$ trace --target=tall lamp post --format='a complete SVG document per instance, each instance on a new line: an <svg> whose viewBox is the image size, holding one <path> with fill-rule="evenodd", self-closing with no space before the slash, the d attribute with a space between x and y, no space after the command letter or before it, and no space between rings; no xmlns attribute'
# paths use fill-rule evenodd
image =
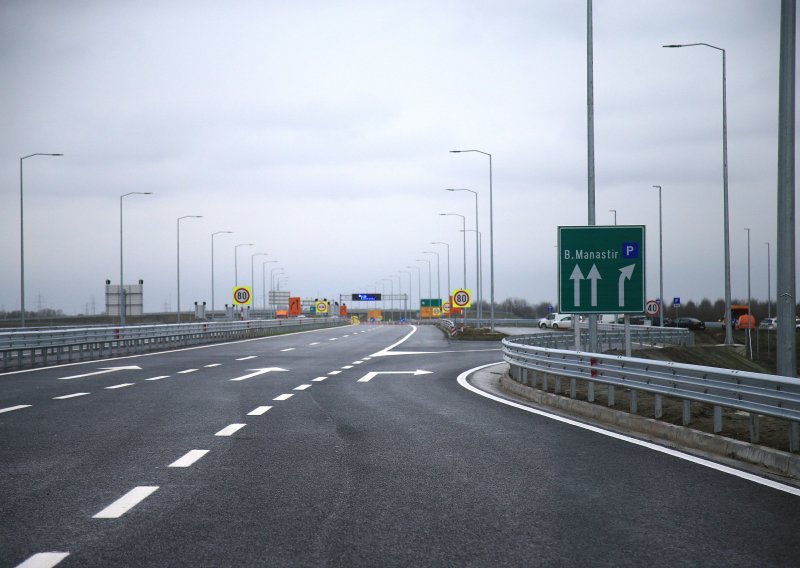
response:
<svg viewBox="0 0 800 568"><path fill-rule="evenodd" d="M466 227L465 216L460 214L450 213L440 213L440 216L459 216L462 220L462 225L463 247L463 286L466 290L466 232Z"/></svg>
<svg viewBox="0 0 800 568"><path fill-rule="evenodd" d="M265 285L266 279L265 268L267 264L273 263L277 263L277 260L269 260L262 262L262 289L263 307L266 318L267 312L267 304L266 283Z"/></svg>
<svg viewBox="0 0 800 568"><path fill-rule="evenodd" d="M34 153L20 158L20 293L21 315L21 327L25 327L25 290L24 267L24 214L23 181L23 160L36 156L49 156L51 157L64 156L60 153Z"/></svg>
<svg viewBox="0 0 800 568"><path fill-rule="evenodd" d="M270 293L274 295L275 285L275 274L282 274L285 268L281 267L277 267L270 270ZM276 309L277 305L272 303L272 300L270 300L270 305L273 309L273 311Z"/></svg>
<svg viewBox="0 0 800 568"><path fill-rule="evenodd" d="M614 217L614 226L618 225L617 224L617 210L615 209L609 209L609 212L612 212Z"/></svg>
<svg viewBox="0 0 800 568"><path fill-rule="evenodd" d="M747 276L748 304L748 320L753 317L752 315L751 300L751 273L750 266L751 268L750 259L750 228L743 229L747 232ZM750 320L748 321L747 333L748 339L748 345L751 361L753 357L752 347L751 330Z"/></svg>
<svg viewBox="0 0 800 568"><path fill-rule="evenodd" d="M212 318L214 317L215 309L215 288L214 265L214 237L219 234L232 234L232 231L218 231L211 234L211 312Z"/></svg>
<svg viewBox="0 0 800 568"><path fill-rule="evenodd" d="M120 285L119 296L120 324L125 325L126 300L125 293L123 271L123 198L130 195L151 195L153 192L129 192L120 196Z"/></svg>
<svg viewBox="0 0 800 568"><path fill-rule="evenodd" d="M483 265L482 258L482 236L481 232L471 229L467 229L466 232L472 232L476 233L479 244L479 251L481 251L478 256L477 263L479 268L478 271L478 276L479 280L478 285L478 302L479 310L482 303L482 293L483 287L481 282L482 280L482 269ZM478 319L478 328L481 324L481 317L479 314Z"/></svg>
<svg viewBox="0 0 800 568"><path fill-rule="evenodd" d="M731 317L731 291L730 258L729 219L728 190L727 134L726 78L726 53L724 49L705 43L692 43L690 44L676 44L664 45L665 48L676 48L698 46L703 46L720 51L722 55L722 88L723 154L723 198L724 220L724 257L725 279L725 345L734 345Z"/></svg>
<svg viewBox="0 0 800 568"><path fill-rule="evenodd" d="M450 284L450 245L444 242L440 242L432 242L429 244L438 244L445 245L447 248L447 288L445 296L448 300L452 291Z"/></svg>
<svg viewBox="0 0 800 568"><path fill-rule="evenodd" d="M428 264L429 272L429 298L432 298L432 274L431 276L432 268L431 261L428 259L415 259L416 262L425 262Z"/></svg>
<svg viewBox="0 0 800 568"><path fill-rule="evenodd" d="M660 326L664 327L664 315L665 305L663 291L663 246L662 213L662 189L661 185L653 185L652 187L658 189L659 201L659 273L660 287L659 291L660 307Z"/></svg>
<svg viewBox="0 0 800 568"><path fill-rule="evenodd" d="M235 286L238 286L238 248L244 246L254 246L254 243L241 243L234 246L235 256Z"/></svg>
<svg viewBox="0 0 800 568"><path fill-rule="evenodd" d="M264 252L254 253L251 256L251 293L253 297L252 300L252 304L255 311L256 303L254 298L255 296L255 292L254 269L254 258L257 256L266 256L269 254Z"/></svg>
<svg viewBox="0 0 800 568"><path fill-rule="evenodd" d="M450 153L461 153L474 152L482 154L488 157L489 165L489 200L490 216L489 220L490 226L490 315L490 329L493 333L495 329L494 300L494 274L493 251L493 198L492 175L492 154L483 151L474 149L472 150L451 150Z"/></svg>
<svg viewBox="0 0 800 568"><path fill-rule="evenodd" d="M420 318L421 316L421 271L420 267L416 266L406 266L406 268L412 269L416 269L418 273L418 302L420 309Z"/></svg>
<svg viewBox="0 0 800 568"><path fill-rule="evenodd" d="M476 261L476 284L478 301L477 310L478 325L480 328L480 322L482 318L482 299L481 272L482 267L479 261L480 254L479 229L479 219L478 196L478 192L470 189L462 188L449 188L445 191L464 191L472 193L475 199L475 225Z"/></svg>
<svg viewBox="0 0 800 568"><path fill-rule="evenodd" d="M438 252L434 251L423 251L423 254L435 254L437 257L437 297L441 298L441 291L440 268L440 256Z"/></svg>
<svg viewBox="0 0 800 568"><path fill-rule="evenodd" d="M394 300L393 278L387 277L382 279L382 281L390 281L390 290L391 298L390 302L391 316L391 321L394 322L394 308L395 310Z"/></svg>
<svg viewBox="0 0 800 568"><path fill-rule="evenodd" d="M180 291L180 221L184 219L195 218L202 218L202 216L194 215L188 215L177 218L176 224L177 230L177 319L176 317L177 323L181 323L181 314Z"/></svg>
<svg viewBox="0 0 800 568"><path fill-rule="evenodd" d="M770 247L770 243L768 242L763 243L767 246L767 261L768 269L767 273L768 295L768 318L771 318L771 268Z"/></svg>
<svg viewBox="0 0 800 568"><path fill-rule="evenodd" d="M406 302L406 320L408 320L408 303L411 298L412 286L412 272L409 270L398 270L399 273L403 273L408 275L408 299Z"/></svg>

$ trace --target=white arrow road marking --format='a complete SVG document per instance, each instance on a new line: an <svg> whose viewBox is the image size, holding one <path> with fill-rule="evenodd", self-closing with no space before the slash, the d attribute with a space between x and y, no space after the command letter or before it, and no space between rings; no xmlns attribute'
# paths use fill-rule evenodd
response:
<svg viewBox="0 0 800 568"><path fill-rule="evenodd" d="M624 287L625 280L630 280L636 265L634 264L618 269L621 273L619 280L619 291L618 295L619 305L621 307L625 306L625 302Z"/></svg>
<svg viewBox="0 0 800 568"><path fill-rule="evenodd" d="M93 518L118 518L137 505L158 489L158 486L141 486L136 487L101 511L94 515Z"/></svg>
<svg viewBox="0 0 800 568"><path fill-rule="evenodd" d="M576 264L569 279L574 281L574 300L573 302L574 306L580 306L580 283L584 278L584 277L578 265Z"/></svg>
<svg viewBox="0 0 800 568"><path fill-rule="evenodd" d="M31 407L33 405L16 405L18 406L9 407L0 409L0 413L9 412L20 409Z"/></svg>
<svg viewBox="0 0 800 568"><path fill-rule="evenodd" d="M363 376L362 378L358 379L358 382L368 382L375 377L380 374L410 374L415 376L427 374L432 374L432 371L419 370L413 371L388 371L370 372Z"/></svg>
<svg viewBox="0 0 800 568"><path fill-rule="evenodd" d="M98 371L93 372L84 374L76 375L65 377L60 377L59 380L68 380L77 378L81 378L85 377L113 372L124 370L141 370L141 367L137 366L122 366L116 367L104 368Z"/></svg>
<svg viewBox="0 0 800 568"><path fill-rule="evenodd" d="M21 564L20 564L15 568L51 568L55 566L68 556L69 556L69 552L46 552L44 553L37 553L30 557Z"/></svg>
<svg viewBox="0 0 800 568"><path fill-rule="evenodd" d="M242 376L235 378L229 380L231 381L241 381L263 374L276 371L284 372L288 370L282 368L274 367L269 368L255 369L249 369L249 371L253 371L252 373Z"/></svg>
<svg viewBox="0 0 800 568"><path fill-rule="evenodd" d="M595 264L593 264L588 275L587 274L587 279L591 281L591 306L597 306L597 280L602 279L598 270Z"/></svg>

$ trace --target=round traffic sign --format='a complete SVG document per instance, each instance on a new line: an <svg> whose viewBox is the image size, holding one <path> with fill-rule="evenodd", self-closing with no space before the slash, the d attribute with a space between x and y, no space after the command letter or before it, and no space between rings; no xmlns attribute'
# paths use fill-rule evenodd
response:
<svg viewBox="0 0 800 568"><path fill-rule="evenodd" d="M318 302L316 305L316 310L318 313L322 313L327 312L327 304L324 302Z"/></svg>
<svg viewBox="0 0 800 568"><path fill-rule="evenodd" d="M449 313L451 310L451 306L450 302L444 302L442 305L442 309L445 313Z"/></svg>
<svg viewBox="0 0 800 568"><path fill-rule="evenodd" d="M464 290L459 290L454 294L453 299L453 304L455 307L462 308L469 306L470 302L470 295L468 291Z"/></svg>
<svg viewBox="0 0 800 568"><path fill-rule="evenodd" d="M657 316L660 312L660 303L654 300L646 301L645 312L650 316Z"/></svg>
<svg viewBox="0 0 800 568"><path fill-rule="evenodd" d="M250 292L248 288L244 287L239 287L234 290L233 296L236 303L241 304L250 304Z"/></svg>

